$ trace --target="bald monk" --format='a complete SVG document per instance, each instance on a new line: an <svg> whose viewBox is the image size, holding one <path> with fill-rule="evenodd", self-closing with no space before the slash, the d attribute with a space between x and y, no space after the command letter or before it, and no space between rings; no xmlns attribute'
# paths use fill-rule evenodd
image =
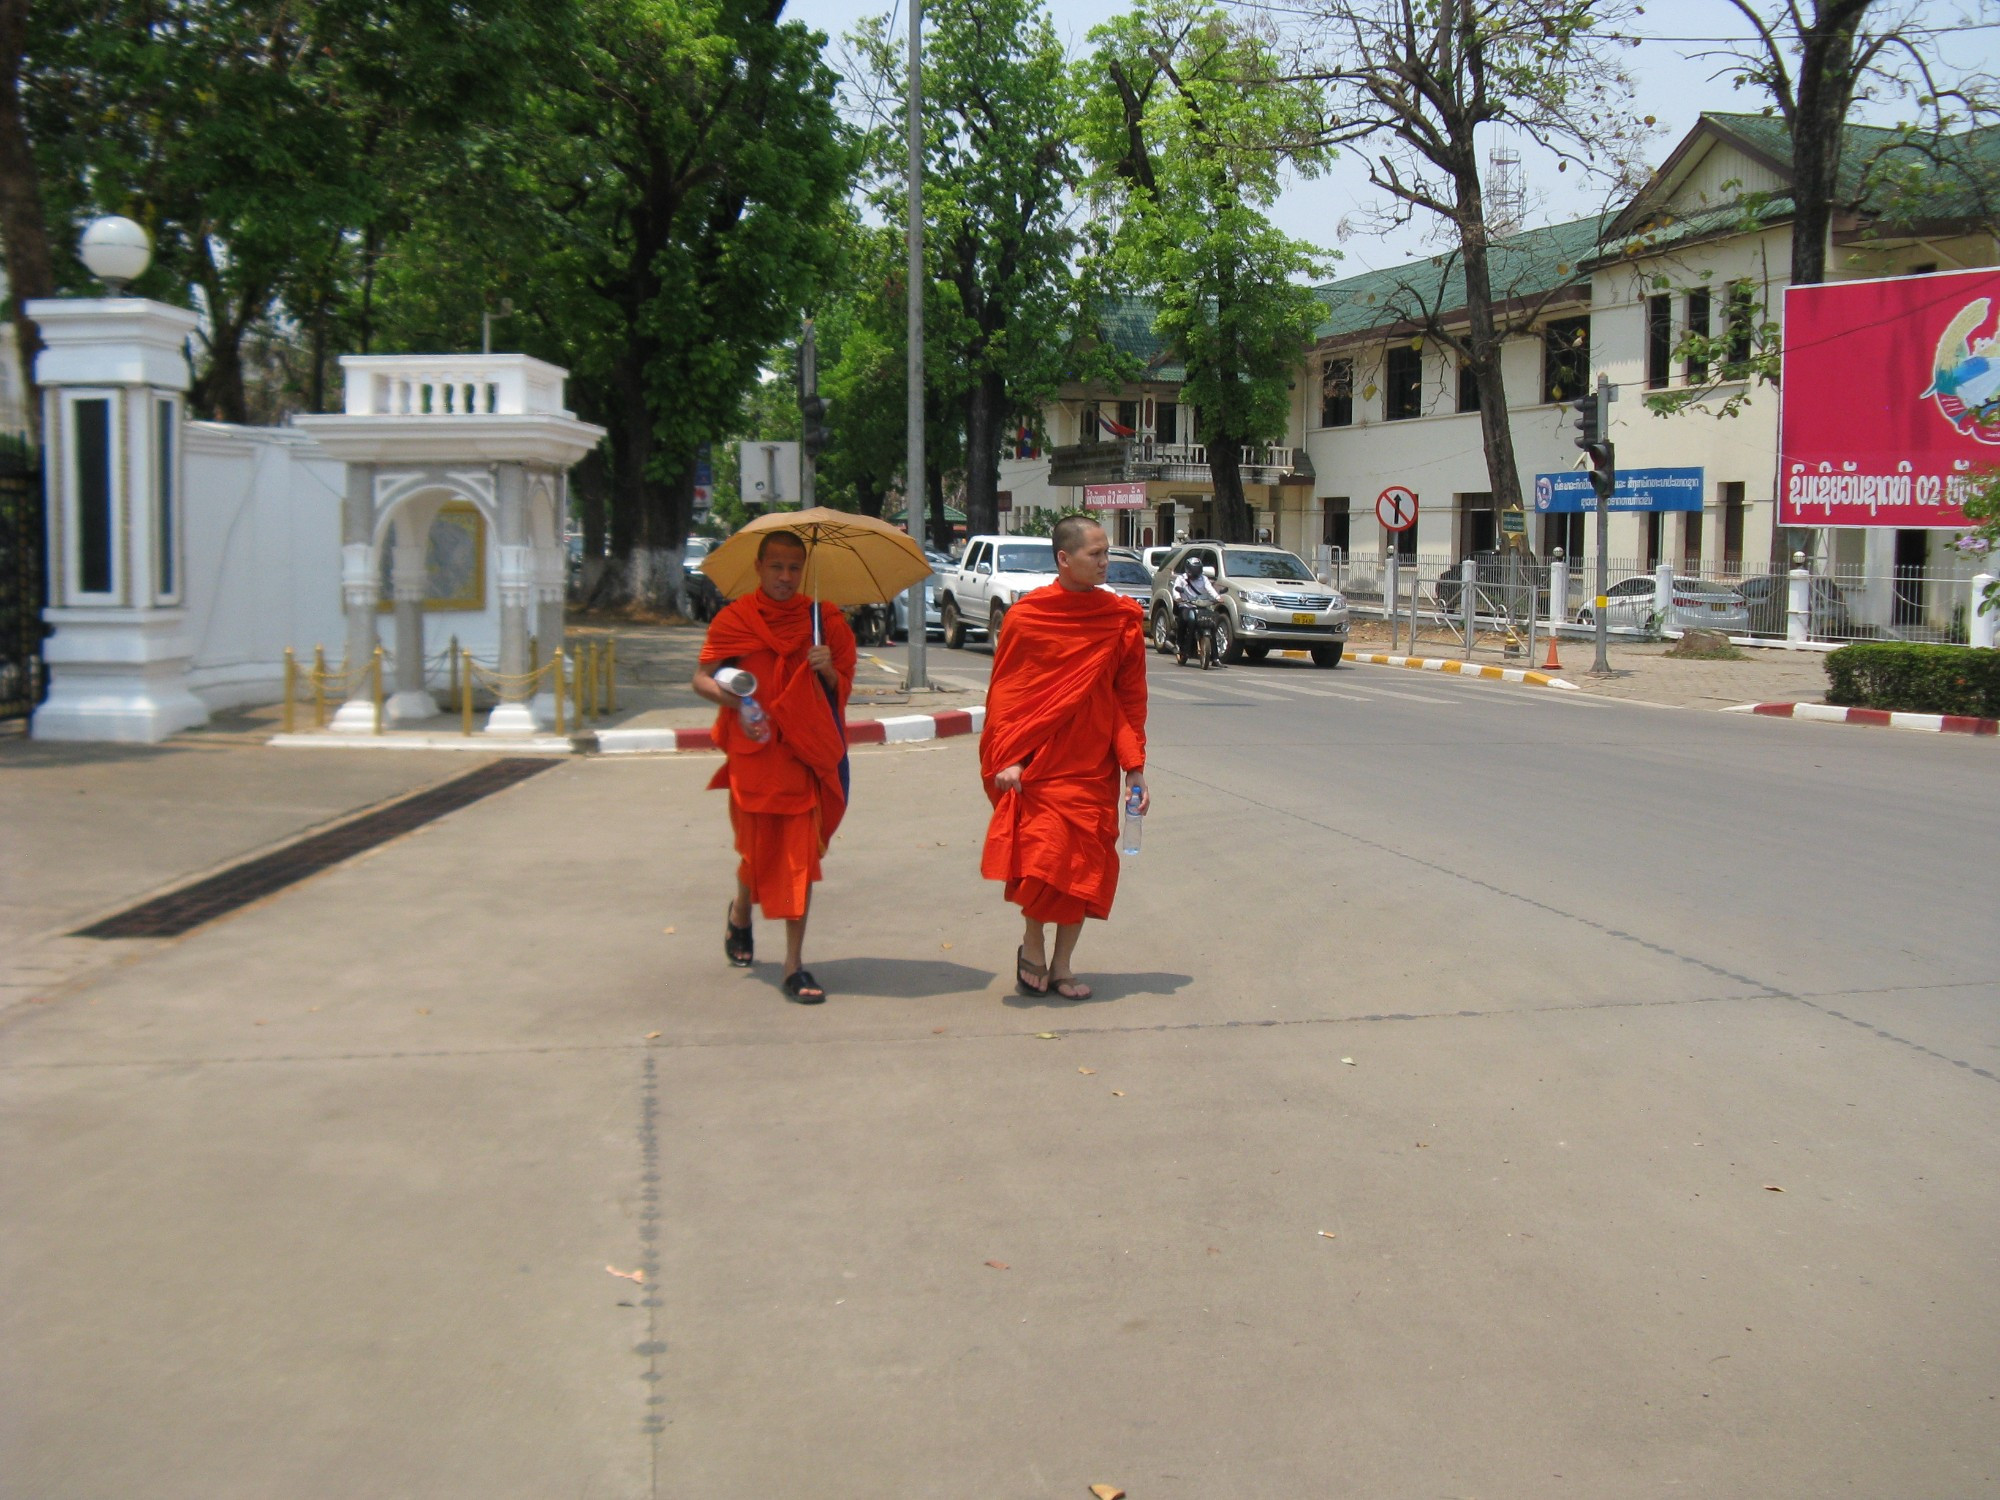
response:
<svg viewBox="0 0 2000 1500"><path fill-rule="evenodd" d="M982 875L1003 882L1006 898L1022 907L1026 925L1017 957L1017 982L1024 993L1087 1000L1093 991L1074 976L1073 955L1085 918L1108 918L1117 886L1121 787L1138 790L1142 813L1150 804L1144 773L1147 702L1144 615L1138 604L1100 587L1107 575L1110 548L1104 530L1086 517L1068 517L1053 528L1058 580L1024 596L1007 612L995 655L981 743L981 774L994 809L983 852ZM1053 948L1046 946L1048 925L1056 927Z"/></svg>
<svg viewBox="0 0 2000 1500"><path fill-rule="evenodd" d="M726 606L710 625L692 684L697 693L720 706L713 737L728 759L708 786L728 789L730 817L739 861L736 891L728 910L725 951L731 965L747 968L755 961L750 909L753 899L768 918L786 922L786 952L782 988L788 998L802 1004L822 1004L827 992L801 964L811 885L822 877L821 859L846 809L844 718L857 664L856 640L838 608L820 605L821 644L813 644L811 602L799 592L806 563L806 546L794 532L772 531L758 544L758 589ZM722 690L712 674L723 666L738 666L758 679L757 698L769 715L770 737L759 743L741 727L737 697Z"/></svg>

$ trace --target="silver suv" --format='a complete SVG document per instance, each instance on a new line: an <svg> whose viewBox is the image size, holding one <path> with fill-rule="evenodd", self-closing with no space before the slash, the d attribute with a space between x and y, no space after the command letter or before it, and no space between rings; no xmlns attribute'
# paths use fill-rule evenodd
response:
<svg viewBox="0 0 2000 1500"><path fill-rule="evenodd" d="M1214 572L1214 583L1223 597L1219 610L1218 631L1224 661L1263 660L1272 649L1307 649L1316 666L1331 668L1340 662L1349 631L1349 613L1339 592L1320 581L1297 555L1278 548L1202 541L1180 545L1166 558L1154 578L1149 609L1150 632L1155 649L1165 655L1174 649L1175 625L1172 604L1172 579L1192 554Z"/></svg>

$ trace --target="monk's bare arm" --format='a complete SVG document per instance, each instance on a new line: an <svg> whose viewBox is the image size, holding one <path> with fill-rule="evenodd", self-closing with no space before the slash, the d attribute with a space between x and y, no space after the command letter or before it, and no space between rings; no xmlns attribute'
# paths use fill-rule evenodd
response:
<svg viewBox="0 0 2000 1500"><path fill-rule="evenodd" d="M693 690L701 697L719 706L724 706L729 700L729 696L717 684L712 674L710 664L700 663L697 668L692 680ZM718 662L715 666L723 665Z"/></svg>
<svg viewBox="0 0 2000 1500"><path fill-rule="evenodd" d="M1143 777L1146 750L1145 729L1148 707L1146 669L1143 640L1136 644L1128 642L1114 680L1114 689L1118 695L1121 717L1116 748L1127 788L1140 792L1139 812L1143 815L1150 809L1150 792Z"/></svg>
<svg viewBox="0 0 2000 1500"><path fill-rule="evenodd" d="M1004 768L995 775L994 782L997 789L1003 794L1019 791L1024 765L1018 762L1017 764Z"/></svg>

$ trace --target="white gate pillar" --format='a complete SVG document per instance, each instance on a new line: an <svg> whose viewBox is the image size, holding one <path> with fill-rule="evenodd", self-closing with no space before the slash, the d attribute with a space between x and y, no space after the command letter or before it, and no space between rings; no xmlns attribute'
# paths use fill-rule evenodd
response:
<svg viewBox="0 0 2000 1500"><path fill-rule="evenodd" d="M346 629L341 665L347 674L345 698L333 716L328 728L341 733L373 733L375 726L371 664L379 641L376 616L380 595L378 555L374 539L373 466L350 464L342 509L342 590Z"/></svg>
<svg viewBox="0 0 2000 1500"><path fill-rule="evenodd" d="M533 734L537 727L527 689L514 682L529 671L528 617L534 594L533 551L528 544L526 476L519 463L500 464L496 472L498 585L500 611L498 671L506 681L485 728L488 734Z"/></svg>

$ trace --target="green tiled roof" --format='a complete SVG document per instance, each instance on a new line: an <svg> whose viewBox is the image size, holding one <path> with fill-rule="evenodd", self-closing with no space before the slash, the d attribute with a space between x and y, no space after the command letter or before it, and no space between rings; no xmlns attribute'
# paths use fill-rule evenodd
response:
<svg viewBox="0 0 2000 1500"><path fill-rule="evenodd" d="M1425 310L1448 312L1465 306L1464 272L1456 251L1399 266L1342 279L1314 289L1327 310L1315 332L1318 339L1334 338L1367 332L1423 315ZM1539 297L1587 278L1584 267L1599 255L1601 238L1609 224L1609 216L1596 216L1522 232L1494 244L1488 254L1492 289L1497 300Z"/></svg>
<svg viewBox="0 0 2000 1500"><path fill-rule="evenodd" d="M1119 352L1138 361L1143 370L1141 379L1180 383L1186 379L1185 367L1155 331L1157 304L1147 298L1126 298L1104 316L1102 326L1106 341Z"/></svg>

